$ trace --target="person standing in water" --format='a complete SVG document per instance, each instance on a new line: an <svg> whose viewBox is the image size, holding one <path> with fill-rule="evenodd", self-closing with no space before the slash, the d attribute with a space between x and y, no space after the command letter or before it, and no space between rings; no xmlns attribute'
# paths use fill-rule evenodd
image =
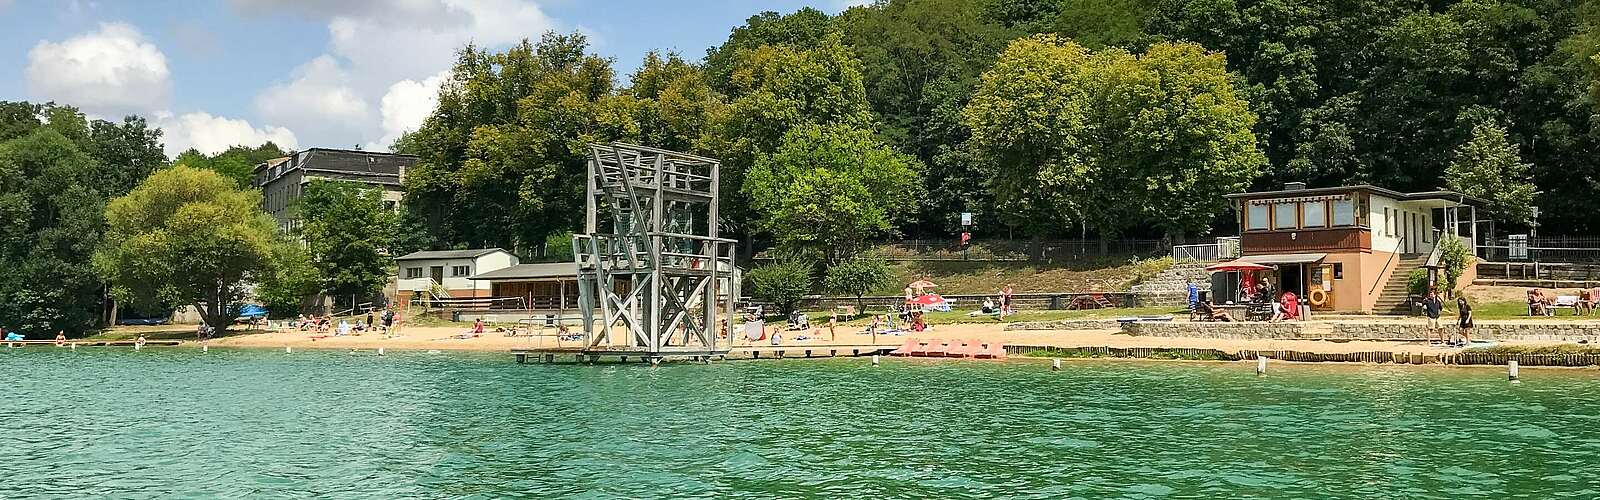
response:
<svg viewBox="0 0 1600 500"><path fill-rule="evenodd" d="M1459 296L1456 301L1458 308L1458 324L1463 340L1463 346L1470 346L1471 342L1470 338L1470 334L1474 326L1472 315L1472 309L1465 296Z"/></svg>

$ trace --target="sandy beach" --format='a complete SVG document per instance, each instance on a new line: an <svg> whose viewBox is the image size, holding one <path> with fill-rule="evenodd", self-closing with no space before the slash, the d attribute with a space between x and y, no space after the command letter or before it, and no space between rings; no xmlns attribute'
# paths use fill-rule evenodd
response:
<svg viewBox="0 0 1600 500"><path fill-rule="evenodd" d="M1228 351L1249 350L1289 350L1330 354L1371 351L1384 351L1434 354L1460 351L1415 341L1262 340L1133 336L1114 330L1004 330L1004 324L956 324L938 326L932 331L911 335L879 335L875 338L854 328L840 327L836 338L830 339L825 327L820 333L820 338L795 340L802 332L785 332L781 344L787 346L870 345L899 346L909 339L979 339L1015 344L1066 347L1109 347L1198 348ZM514 349L573 347L578 344L571 341L558 342L554 336L510 337L500 332L490 331L475 338L456 338L466 332L466 328L455 326L408 327L391 337L375 333L341 336L329 336L297 331L277 331L240 333L209 341L211 346L226 347L321 349L390 349L508 351ZM737 338L735 346L772 346L770 341L750 342ZM1555 343L1536 341L1502 341L1501 344L1536 345Z"/></svg>

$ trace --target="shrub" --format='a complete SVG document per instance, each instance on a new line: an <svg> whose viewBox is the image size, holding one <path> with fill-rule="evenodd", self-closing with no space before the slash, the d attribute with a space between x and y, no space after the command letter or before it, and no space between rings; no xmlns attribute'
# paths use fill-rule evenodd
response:
<svg viewBox="0 0 1600 500"><path fill-rule="evenodd" d="M1451 237L1444 237L1440 243L1441 248L1440 261L1444 271L1444 289L1452 292L1457 289L1457 282L1466 267L1473 258L1468 248L1459 238Z"/></svg>
<svg viewBox="0 0 1600 500"><path fill-rule="evenodd" d="M1170 256L1163 256L1145 259L1130 258L1128 262L1131 274L1130 278L1129 286L1140 284L1155 277L1172 266L1174 262Z"/></svg>
<svg viewBox="0 0 1600 500"><path fill-rule="evenodd" d="M746 273L746 278L749 282L751 296L757 299L775 304L786 315L794 310L796 305L812 287L812 265L810 261L794 259L781 261L755 268Z"/></svg>
<svg viewBox="0 0 1600 500"><path fill-rule="evenodd" d="M1411 295L1424 295L1428 292L1429 286L1428 270L1420 268L1412 271L1408 277L1408 290Z"/></svg>
<svg viewBox="0 0 1600 500"><path fill-rule="evenodd" d="M824 280L824 287L832 293L838 293L856 297L858 311L866 311L862 298L866 293L886 285L893 279L893 274L887 262L879 258L858 257L833 266L827 270Z"/></svg>

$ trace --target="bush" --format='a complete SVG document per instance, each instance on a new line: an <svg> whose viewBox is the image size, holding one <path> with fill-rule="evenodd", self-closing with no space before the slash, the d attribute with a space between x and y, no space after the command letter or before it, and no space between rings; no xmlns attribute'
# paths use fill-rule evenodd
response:
<svg viewBox="0 0 1600 500"><path fill-rule="evenodd" d="M858 311L866 311L862 298L866 293L889 284L894 276L887 262L879 258L857 257L828 268L824 281L825 288L831 292L856 297Z"/></svg>
<svg viewBox="0 0 1600 500"><path fill-rule="evenodd" d="M562 231L547 235L544 245L544 260L555 262L570 262L574 261L573 245L573 233L570 231Z"/></svg>
<svg viewBox="0 0 1600 500"><path fill-rule="evenodd" d="M1466 266L1470 263L1473 257L1466 245L1457 237L1444 237L1440 243L1441 248L1440 261L1445 273L1444 280L1445 290L1453 293L1457 288L1457 283Z"/></svg>
<svg viewBox="0 0 1600 500"><path fill-rule="evenodd" d="M1408 290L1411 295L1424 295L1428 292L1429 286L1428 269L1419 268L1412 271L1408 277Z"/></svg>
<svg viewBox="0 0 1600 500"><path fill-rule="evenodd" d="M1149 280L1155 277L1172 266L1174 263L1173 259L1169 256L1156 257L1147 259L1131 258L1128 261L1131 271L1130 281L1128 285L1136 285Z"/></svg>
<svg viewBox="0 0 1600 500"><path fill-rule="evenodd" d="M749 282L751 296L757 299L775 304L786 315L794 310L796 305L812 287L812 264L808 261L795 259L782 261L755 268L746 273L746 277Z"/></svg>

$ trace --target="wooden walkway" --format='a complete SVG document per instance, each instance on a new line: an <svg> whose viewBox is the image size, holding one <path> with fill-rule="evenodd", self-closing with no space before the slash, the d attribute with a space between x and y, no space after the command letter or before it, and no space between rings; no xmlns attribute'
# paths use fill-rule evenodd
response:
<svg viewBox="0 0 1600 500"><path fill-rule="evenodd" d="M715 360L738 359L822 358L835 357L868 356L874 354L884 354L898 347L890 345L821 344L817 345L763 346L736 346L720 352L698 351L672 351L660 353L665 359L698 362ZM577 347L558 348L512 349L512 353L518 363L583 363L587 364L602 363L615 363L650 362L650 356L642 351L626 350L585 349Z"/></svg>

